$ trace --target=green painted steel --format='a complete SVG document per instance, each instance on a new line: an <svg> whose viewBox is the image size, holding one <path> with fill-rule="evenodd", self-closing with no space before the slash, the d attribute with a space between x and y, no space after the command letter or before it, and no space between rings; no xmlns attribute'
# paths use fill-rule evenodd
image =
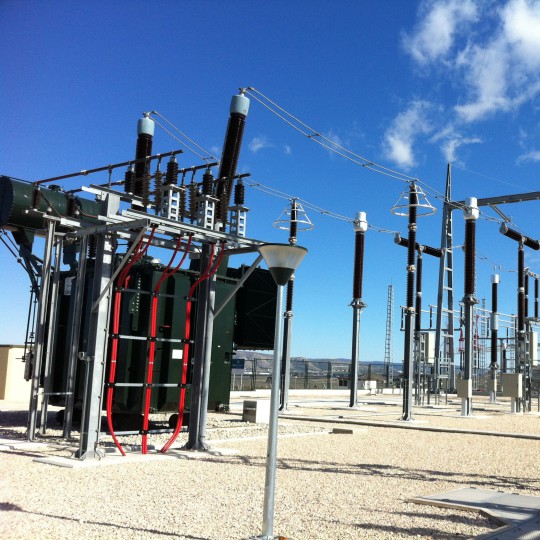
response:
<svg viewBox="0 0 540 540"><path fill-rule="evenodd" d="M32 183L29 183L6 176L0 175L0 228L19 228L37 231L44 230L45 224L41 215L31 211L32 207L35 187ZM69 196L56 186L40 189L40 195L37 210L56 216L69 217ZM100 206L97 202L74 196L74 209L80 212L79 218L92 223L94 219L99 213ZM56 230L62 230L61 226Z"/></svg>

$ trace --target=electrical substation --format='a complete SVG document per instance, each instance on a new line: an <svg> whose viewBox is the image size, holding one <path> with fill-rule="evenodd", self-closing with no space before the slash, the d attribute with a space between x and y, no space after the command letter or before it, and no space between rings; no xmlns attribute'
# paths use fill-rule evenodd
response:
<svg viewBox="0 0 540 540"><path fill-rule="evenodd" d="M452 168L448 164L444 196L420 181L378 165L325 138L250 86L232 97L221 160L216 159L189 138L190 143L206 153L197 165L183 167L183 149L153 155L155 129L165 119L155 110L138 119L134 159L32 182L0 175L0 239L28 274L31 290L23 354L24 378L31 385L25 435L28 442L47 441L51 429L49 412L53 407L65 441L78 441L72 462L98 463L106 455L102 439L110 436L115 454L124 457L135 452L162 454L180 447L177 440L182 432L183 450L201 454L210 450L207 434L209 411L230 413L231 391L270 389L270 410L257 401L243 401L243 420L258 422L263 410L269 418L268 440L262 538L273 538L273 525L278 417L292 419L289 392L338 390L348 401L347 412L359 413L366 403L358 395L393 396L377 406L400 405L399 427L412 428L416 412L458 401L460 418L474 417L476 396L488 396L490 406L507 407L507 414L532 413L534 396L540 409L538 354L540 275L525 265L525 249L540 251L540 243L516 229L499 206L540 199L540 191L457 201L452 198ZM353 218L337 214L255 182L250 184L250 173L237 174L243 135L250 104L249 95L306 137L373 172L394 176L407 186L390 212L407 220L406 233L380 229L368 222L367 212L358 211ZM305 208L349 223L354 254L352 273L352 316L351 361L343 365L291 358L295 270L308 250L297 245L297 233L315 228ZM402 251L406 297L403 305L395 299L394 284L387 287L383 371L378 381L368 366L367 375L359 373L366 363L361 353L361 318L370 316L364 293L364 254L374 231L393 234L395 250ZM477 298L476 229L486 206L500 217L500 240L509 252L516 250L517 286L515 315L498 311L500 275L492 273L490 300ZM248 217L257 220L257 210L246 207L246 184L289 201L274 227L288 232L288 243L276 244L249 237ZM440 245L422 244L422 218L436 213L433 196L442 202ZM437 299L435 304L425 304L424 265L438 266ZM454 251L458 245L464 250L463 291L456 290ZM394 321L400 314L403 349L402 361L395 362ZM464 239L454 237L454 218L464 219ZM272 365L256 358L261 351L273 351ZM141 442L135 450L123 441L135 437ZM58 184L64 181L80 184L67 189ZM252 264L235 263L241 257Z"/></svg>
<svg viewBox="0 0 540 540"><path fill-rule="evenodd" d="M277 288L270 271L260 268L263 240L249 238L245 185L250 175L236 173L251 96L274 112L299 122L301 134L328 148L329 142L251 86L233 95L221 161L201 157L201 164L182 168L182 149L152 155L155 126L163 117L153 110L138 120L135 158L120 163L31 182L0 176L0 193L2 240L23 265L32 285L24 352L25 378L31 382L27 430L29 442L46 436L48 406L62 407L57 416L66 439L80 426L78 459L101 458L100 433L108 431L123 456L122 436L140 435L143 454L148 452L148 440L155 434L171 434L161 451L166 453L182 430L190 434L186 449L205 450L207 411L228 411L233 357L242 357L242 351L273 350L276 319L284 324L284 339L279 368L280 410L286 412L290 382L294 274L288 280L284 317L273 317ZM418 182L407 177L406 189L391 211L408 219L407 235L395 233L395 243L406 249L406 303L401 308L401 329L404 334L403 370L395 368L393 342L394 286L388 287L383 379L378 389L398 389L403 395L402 421L413 420L413 408L441 402L457 391L463 417L473 415L473 393L480 390L482 380L493 404L498 393L511 398L512 412L530 411L538 373L539 275L524 266L524 249L540 250L540 243L511 228L499 205L540 199L540 192L453 202L450 164L442 207L440 246L421 244L421 218L437 211ZM517 314L498 313L499 275L493 274L491 305L476 298L475 228L482 207L491 207L502 219L500 232L517 248ZM354 232L352 361L340 380L346 381L350 395L349 407L358 407L358 368L363 364L360 352L360 318L367 306L363 299L364 247L371 227L364 211L349 220ZM290 197L290 204L273 225L289 232L289 245L296 246L298 232L314 228L298 197ZM455 289L453 218L456 211L465 215L463 298ZM439 265L437 304L422 305L422 270L425 257ZM254 254L252 266L235 265L235 255ZM59 187L59 181L91 180L69 190ZM168 414L168 424L157 424L149 419L154 412ZM35 236L46 239L42 258L34 249ZM372 161L359 164L380 173L383 168ZM109 176L105 184L90 181L101 174ZM306 363L304 388L310 388ZM349 160L365 159L347 151ZM328 387L334 374L329 366ZM252 391L258 375L254 367ZM534 301L529 291L534 282Z"/></svg>

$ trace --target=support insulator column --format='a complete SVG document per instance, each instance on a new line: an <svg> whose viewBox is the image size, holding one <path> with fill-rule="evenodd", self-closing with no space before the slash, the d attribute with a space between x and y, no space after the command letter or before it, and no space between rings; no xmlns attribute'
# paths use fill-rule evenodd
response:
<svg viewBox="0 0 540 540"><path fill-rule="evenodd" d="M353 223L355 234L355 245L353 287L353 299L351 303L353 310L353 326L352 347L351 370L350 400L349 407L357 407L358 375L359 352L360 320L361 314L366 305L362 300L363 278L363 270L365 235L368 228L368 224L365 212L358 212Z"/></svg>
<svg viewBox="0 0 540 540"><path fill-rule="evenodd" d="M495 273L492 277L492 292L491 337L491 354L490 373L491 377L490 388L490 403L496 403L497 379L497 372L498 366L497 362L498 344L498 293L499 275Z"/></svg>
<svg viewBox="0 0 540 540"><path fill-rule="evenodd" d="M464 217L466 221L465 228L465 262L464 275L465 293L463 299L465 322L465 332L464 369L462 375L461 388L458 389L458 393L462 400L462 408L461 412L462 416L472 416L472 387L473 347L473 314L474 306L478 301L475 296L476 243L476 221L479 216L479 211L476 198L470 198L465 200Z"/></svg>
<svg viewBox="0 0 540 540"><path fill-rule="evenodd" d="M417 223L417 209L419 202L416 186L413 182L410 186L409 201L408 228L407 269L407 285L405 319L404 354L404 369L403 384L404 388L403 401L402 420L409 421L413 420L412 411L413 356L414 334L414 311L415 267L415 254Z"/></svg>

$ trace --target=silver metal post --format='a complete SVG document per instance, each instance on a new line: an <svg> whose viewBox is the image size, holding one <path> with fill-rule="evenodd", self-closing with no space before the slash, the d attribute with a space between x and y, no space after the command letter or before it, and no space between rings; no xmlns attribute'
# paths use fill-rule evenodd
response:
<svg viewBox="0 0 540 540"><path fill-rule="evenodd" d="M210 377L213 339L214 317L213 310L215 305L216 289L216 278L215 274L209 279L208 304L205 342L204 359L203 374L200 405L200 420L198 442L198 449L205 450L209 448L206 442L206 428L208 412Z"/></svg>
<svg viewBox="0 0 540 540"><path fill-rule="evenodd" d="M42 360L45 348L45 340L46 324L48 308L49 289L51 277L52 255L54 242L55 226L55 221L49 219L47 222L47 231L42 269L38 308L38 321L35 354L31 387L31 392L27 428L27 439L31 441L35 440L40 379L41 373Z"/></svg>
<svg viewBox="0 0 540 540"><path fill-rule="evenodd" d="M275 489L277 454L277 436L278 424L279 390L280 359L282 348L282 326L281 326L283 303L282 297L283 293L283 286L278 285L277 293L274 342L273 365L268 438L265 484L262 535L260 539L269 540L274 538L273 530Z"/></svg>
<svg viewBox="0 0 540 540"><path fill-rule="evenodd" d="M93 292L93 296L101 298L96 311L92 312L90 322L87 354L82 356L89 362L88 368L87 384L85 384L80 443L75 456L82 460L87 458L94 459L103 457L104 453L99 448L99 441L101 417L101 408L103 396L106 359L108 344L108 329L111 301L111 293L101 295L112 275L113 259L113 247L108 234L98 234Z"/></svg>
<svg viewBox="0 0 540 540"><path fill-rule="evenodd" d="M75 383L77 364L78 360L80 333L82 316L83 298L85 285L86 265L87 258L88 236L83 236L80 241L79 258L77 273L75 280L75 289L73 293L73 309L69 339L67 350L68 352L68 370L66 382L66 402L64 415L63 438L67 439L71 436L71 432L73 421L73 411L75 400Z"/></svg>
<svg viewBox="0 0 540 540"><path fill-rule="evenodd" d="M59 284L61 260L62 246L63 243L61 238L55 237L55 263L52 269L53 275L49 304L49 312L47 334L47 347L44 353L44 361L43 378L44 382L43 387L43 397L41 407L40 425L39 434L45 435L47 427L48 406L51 387L52 357L56 349L56 341L58 314L57 306L58 300Z"/></svg>

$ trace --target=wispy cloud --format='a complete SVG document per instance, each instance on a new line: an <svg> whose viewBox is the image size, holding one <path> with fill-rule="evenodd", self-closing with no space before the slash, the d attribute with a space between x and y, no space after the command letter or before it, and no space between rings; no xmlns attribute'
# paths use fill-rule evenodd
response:
<svg viewBox="0 0 540 540"><path fill-rule="evenodd" d="M471 0L444 0L427 3L422 7L420 20L414 32L403 36L403 44L406 50L412 55L415 60L421 64L432 62L448 55L452 48L457 31L466 23L475 21L478 17L478 10L476 4Z"/></svg>
<svg viewBox="0 0 540 540"><path fill-rule="evenodd" d="M458 149L464 146L474 144L478 144L483 142L481 138L474 136L467 136L456 130L454 126L448 126L431 137L429 142L438 144L446 162L451 163L460 163L458 155Z"/></svg>
<svg viewBox="0 0 540 540"><path fill-rule="evenodd" d="M398 165L407 169L412 167L416 164L416 160L413 149L413 145L418 135L428 133L433 130L429 117L432 106L428 101L413 101L406 110L398 114L384 135L384 151L387 157Z"/></svg>
<svg viewBox="0 0 540 540"><path fill-rule="evenodd" d="M264 149L273 147L274 145L270 143L265 135L255 137L249 142L248 147L251 152L256 153Z"/></svg>
<svg viewBox="0 0 540 540"><path fill-rule="evenodd" d="M292 148L288 145L284 145L283 149L285 154L287 155L291 155L292 153Z"/></svg>
<svg viewBox="0 0 540 540"><path fill-rule="evenodd" d="M517 158L517 163L520 164L526 162L536 162L540 161L540 150L534 150L536 151L531 151L521 155Z"/></svg>
<svg viewBox="0 0 540 540"><path fill-rule="evenodd" d="M480 0L431 0L423 3L419 13L419 21L414 31L404 37L402 45L420 67L438 70L443 60L444 69L449 70L457 87L458 101L453 108L458 120L467 123L483 120L495 114L514 111L540 94L540 3L536 0L508 0L504 6L494 10L492 3ZM492 32L487 33L483 25L487 20L491 21ZM459 81L464 83L460 88Z"/></svg>

